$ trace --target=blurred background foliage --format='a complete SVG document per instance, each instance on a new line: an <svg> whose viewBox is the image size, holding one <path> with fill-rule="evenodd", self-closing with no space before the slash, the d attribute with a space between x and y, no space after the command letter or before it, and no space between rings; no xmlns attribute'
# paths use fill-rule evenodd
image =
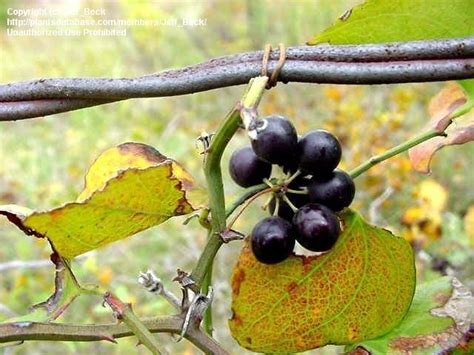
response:
<svg viewBox="0 0 474 355"><path fill-rule="evenodd" d="M359 2L355 0L311 1L307 0L163 1L85 1L61 0L53 1L0 1L1 83L52 77L100 76L105 77L137 76L197 63L213 57L245 51L262 49L266 43L300 45L330 24L347 9ZM0 123L0 204L16 204L42 210L73 200L82 188L84 174L95 157L106 148L128 141L136 141L152 145L165 154L179 161L203 184L202 158L195 146L195 138L203 131L214 132L227 112L240 97L244 87L234 87L179 97L131 100L37 119ZM419 282L436 277L442 272L453 273L473 289L472 253L474 241L474 195L473 184L474 144L446 148L435 157L431 176L423 176L411 170L407 155L403 154L375 167L356 180L357 194L353 207L359 210L371 221L409 239L421 253L417 261ZM290 117L301 134L310 129L323 128L336 133L343 145L343 168L348 169L416 134L428 120L426 108L430 98L442 88L443 83L366 86L281 84L266 94L260 108L261 115L276 113ZM166 303L148 294L136 284L138 272L152 267L169 288L179 294L179 289L171 281L177 269L191 270L205 242L205 234L195 222L183 227L183 218L174 218L159 227L85 255L75 262L75 270L82 283L97 283L114 291L124 300L132 303L136 312L143 316L173 312ZM132 19L207 18L207 25L198 27L146 26L129 27L126 37L11 37L7 35L6 14L8 8L48 7L53 5L68 8L105 8L107 18ZM25 236L5 219L0 219L0 322L16 314L24 314L29 306L46 299L53 289L53 267L43 263L35 267L12 267L11 261L47 260L50 249L44 241ZM215 318L216 337L233 353L245 353L228 334L227 320L230 315L230 269L239 253L240 242L224 246L218 256L215 266L216 279ZM64 343L36 342L0 350L6 354L73 353L105 353L110 354L147 353L133 338L119 340L119 345L104 343ZM114 321L109 311L101 306L100 299L84 298L77 301L60 320L81 323ZM256 203L235 226L246 234L265 213ZM175 343L169 336L160 335L170 353L190 354L199 352L186 342ZM225 174L226 194L230 200L237 197L241 191ZM247 143L244 134L240 133L233 140L224 158L225 163L232 150ZM336 348L328 347L318 353L334 353Z"/></svg>

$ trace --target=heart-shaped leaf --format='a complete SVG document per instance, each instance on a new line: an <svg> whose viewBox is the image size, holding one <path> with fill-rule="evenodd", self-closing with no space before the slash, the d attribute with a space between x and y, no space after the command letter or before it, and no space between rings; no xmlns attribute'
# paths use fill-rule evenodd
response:
<svg viewBox="0 0 474 355"><path fill-rule="evenodd" d="M400 353L421 354L434 354L450 350L458 345L469 331L470 324L474 323L474 297L467 287L461 284L457 279L450 277L443 277L418 286L410 309L406 316L400 324L390 332L379 338L355 344L350 348L362 347L374 354L396 354Z"/></svg>
<svg viewBox="0 0 474 355"><path fill-rule="evenodd" d="M353 44L374 43L464 37L474 35L474 29L472 21L474 17L474 8L472 0L382 0L367 0L367 1L347 11L331 26L321 33L315 36L308 44L315 44L327 42L333 44Z"/></svg>
<svg viewBox="0 0 474 355"><path fill-rule="evenodd" d="M136 233L161 223L173 216L186 214L195 210L188 199L188 192L193 188L193 179L181 166L174 161L165 157L152 147L136 143L125 143L104 152L91 167L86 177L86 185L77 202L68 203L61 207L45 212L36 212L26 215L25 211L13 206L0 206L0 214L6 215L10 221L14 223L27 234L47 238L60 256L68 259L118 240L128 237Z"/></svg>
<svg viewBox="0 0 474 355"><path fill-rule="evenodd" d="M415 287L414 256L409 243L385 230L368 225L357 213L347 210L342 215L344 230L333 249L329 252L320 256L307 257L294 255L277 265L266 265L258 262L253 255L247 242L242 251L232 275L232 305L233 315L229 323L232 334L243 347L258 352L299 352L330 344L349 344L365 339L375 338L393 329L405 315L410 305Z"/></svg>

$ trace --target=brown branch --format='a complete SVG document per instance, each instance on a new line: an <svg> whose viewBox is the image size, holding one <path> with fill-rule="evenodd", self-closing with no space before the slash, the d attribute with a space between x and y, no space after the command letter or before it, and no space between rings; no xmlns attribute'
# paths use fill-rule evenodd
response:
<svg viewBox="0 0 474 355"><path fill-rule="evenodd" d="M135 335L124 323L116 324L92 325L77 325L54 323L19 322L15 323L0 324L0 343L37 340L38 341L70 341L81 342L100 341L104 340L114 342L116 339ZM217 342L206 334L199 328L190 328L184 337L205 353L224 355L229 354ZM180 316L164 316L151 319L143 319L142 322L151 333L167 333L180 334L183 320Z"/></svg>
<svg viewBox="0 0 474 355"><path fill-rule="evenodd" d="M176 96L247 83L252 78L260 74L263 51L257 51L212 59L203 63L177 70L172 70L142 77L113 79L107 78L79 78L45 79L0 85L0 120L15 120L43 116L132 98ZM459 39L364 45L313 46L293 47L287 49L286 61L278 80L285 83L294 82L347 84L378 84L438 81L474 78L474 36L469 38ZM271 52L269 66L270 74L278 63L279 51Z"/></svg>

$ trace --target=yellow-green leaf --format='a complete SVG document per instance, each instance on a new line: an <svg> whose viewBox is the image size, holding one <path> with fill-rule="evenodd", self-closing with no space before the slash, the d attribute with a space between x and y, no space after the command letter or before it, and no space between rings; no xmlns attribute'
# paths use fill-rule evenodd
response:
<svg viewBox="0 0 474 355"><path fill-rule="evenodd" d="M38 237L45 237L50 241L55 251L61 256L68 259L124 238L161 223L173 216L186 214L195 210L187 198L187 194L193 187L192 177L176 162L163 156L153 148L142 144L127 143L108 150L95 161L86 177L86 186L76 202L68 203L61 207L45 212L34 212L27 216L14 212L21 210L0 207L0 213L5 215L27 234L32 234Z"/></svg>
<svg viewBox="0 0 474 355"><path fill-rule="evenodd" d="M474 8L472 0L369 0L347 11L331 26L321 33L315 36L308 44L328 43L335 44L355 44L418 40L451 38L472 36L474 32Z"/></svg>
<svg viewBox="0 0 474 355"><path fill-rule="evenodd" d="M299 352L330 344L349 344L365 339L374 338L392 330L401 320L409 308L415 288L415 274L413 253L409 243L385 230L368 225L357 213L348 210L342 214L344 230L334 248L324 255L311 257L291 256L283 262L275 265L266 265L258 262L253 255L247 242L242 251L232 276L232 318L229 323L232 334L243 347L258 352Z"/></svg>
<svg viewBox="0 0 474 355"><path fill-rule="evenodd" d="M92 195L92 193L105 187L106 183L112 178L117 176L121 171L133 168L137 168L144 169L164 162L168 159L154 148L145 144L129 143L120 144L119 146L110 148L105 151L93 162L88 171L85 178L85 187L76 201L83 201Z"/></svg>

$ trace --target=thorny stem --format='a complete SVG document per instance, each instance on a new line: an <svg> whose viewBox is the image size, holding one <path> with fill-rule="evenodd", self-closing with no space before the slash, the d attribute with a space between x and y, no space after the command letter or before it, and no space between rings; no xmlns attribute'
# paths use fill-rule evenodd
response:
<svg viewBox="0 0 474 355"><path fill-rule="evenodd" d="M241 121L240 114L240 108L256 108L261 99L269 77L256 77L250 81L248 88L243 97L241 103L237 105L228 115L214 136L208 152L204 168L205 175L209 193L209 205L211 213L211 235L191 275L191 277L197 285L201 285L207 272L209 272L214 258L223 242L218 234L226 229L226 213L221 168L220 164L223 152L232 137L239 127Z"/></svg>
<svg viewBox="0 0 474 355"><path fill-rule="evenodd" d="M406 151L411 148L426 141L435 137L445 135L445 133L434 130L429 131L421 134L410 139L399 145L394 147L379 155L372 157L367 161L363 163L349 172L349 175L354 179L361 175L372 167L394 156Z"/></svg>
<svg viewBox="0 0 474 355"><path fill-rule="evenodd" d="M18 341L28 341L32 340L41 341L72 341L76 342L83 341L106 341L115 342L115 339L131 336L135 334L130 330L126 324L121 323L97 325L80 325L56 323L52 322L46 323L22 322L21 324L15 323L0 324L0 344ZM151 333L167 333L180 334L183 321L182 316L163 316L140 320ZM200 328L190 327L184 336L197 347L207 354L217 354L221 355L228 354L216 341L207 335Z"/></svg>
<svg viewBox="0 0 474 355"><path fill-rule="evenodd" d="M144 323L136 316L132 310L131 305L124 303L111 293L107 292L104 296L104 301L110 306L117 318L125 323L128 327L136 336L141 344L142 344L151 351L152 354L161 354L160 347L157 341L155 336L151 333Z"/></svg>

